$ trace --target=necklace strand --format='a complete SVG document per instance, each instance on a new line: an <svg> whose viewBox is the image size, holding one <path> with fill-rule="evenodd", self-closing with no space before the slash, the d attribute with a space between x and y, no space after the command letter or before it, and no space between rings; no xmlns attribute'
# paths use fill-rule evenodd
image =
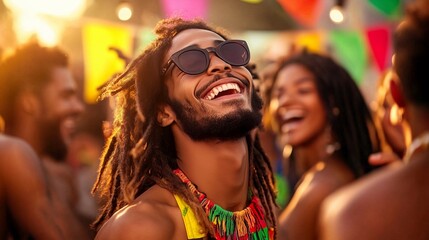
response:
<svg viewBox="0 0 429 240"><path fill-rule="evenodd" d="M416 150L420 149L424 149L428 148L429 144L429 132L426 132L421 135L413 140L409 147L407 149L406 153L404 157L404 162L407 163L409 162L411 157L415 152Z"/></svg>
<svg viewBox="0 0 429 240"><path fill-rule="evenodd" d="M257 240L264 240L273 239L273 229L266 226L265 217L259 198L255 195L253 196L250 204L244 210L233 212L224 209L210 200L204 193L199 191L196 186L192 183L180 169L177 169L173 171L175 175L179 177L183 183L185 183L198 199L213 226L216 239L237 239L242 240L246 239Z"/></svg>

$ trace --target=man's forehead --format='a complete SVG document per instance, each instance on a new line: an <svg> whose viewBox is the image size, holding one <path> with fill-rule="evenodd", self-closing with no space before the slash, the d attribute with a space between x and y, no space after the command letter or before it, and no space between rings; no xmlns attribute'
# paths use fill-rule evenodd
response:
<svg viewBox="0 0 429 240"><path fill-rule="evenodd" d="M216 33L212 31L203 29L190 29L182 31L173 38L171 47L167 53L167 59L174 53L184 48L192 45L196 45L204 48L215 45L216 43L225 41L225 39Z"/></svg>

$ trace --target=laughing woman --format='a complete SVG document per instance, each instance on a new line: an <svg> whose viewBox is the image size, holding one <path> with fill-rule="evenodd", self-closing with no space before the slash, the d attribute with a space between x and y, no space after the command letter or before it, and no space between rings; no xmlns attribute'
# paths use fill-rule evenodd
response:
<svg viewBox="0 0 429 240"><path fill-rule="evenodd" d="M330 194L341 187L372 171L373 167L368 164L368 158L370 154L379 151L379 142L370 112L358 87L345 69L330 58L321 55L304 52L289 58L280 64L275 74L273 86L270 91L271 101L271 109L275 108L273 112L274 126L282 144L291 146L293 150L291 155L297 166L304 170L302 177L290 202L279 218L279 239L293 240L298 239L317 239L317 220L321 202Z"/></svg>

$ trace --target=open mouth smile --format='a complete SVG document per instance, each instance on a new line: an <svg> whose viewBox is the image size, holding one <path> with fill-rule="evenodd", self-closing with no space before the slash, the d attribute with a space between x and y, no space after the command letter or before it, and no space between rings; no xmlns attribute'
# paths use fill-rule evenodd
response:
<svg viewBox="0 0 429 240"><path fill-rule="evenodd" d="M304 118L304 115L303 111L299 110L288 110L290 111L286 111L281 117L281 131L284 133L286 133L295 128L302 122Z"/></svg>
<svg viewBox="0 0 429 240"><path fill-rule="evenodd" d="M234 94L238 94L242 92L242 90L238 84L236 83L223 83L225 84L221 84L214 87L203 97L206 100L211 100L224 96Z"/></svg>

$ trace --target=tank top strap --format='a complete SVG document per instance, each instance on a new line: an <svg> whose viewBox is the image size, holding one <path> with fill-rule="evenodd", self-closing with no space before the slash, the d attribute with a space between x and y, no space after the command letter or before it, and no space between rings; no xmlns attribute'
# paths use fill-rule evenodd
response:
<svg viewBox="0 0 429 240"><path fill-rule="evenodd" d="M194 213L187 203L181 198L179 196L175 195L174 196L178 205L180 209L181 213L184 223L188 239L200 239L206 237L206 234L204 230L200 225Z"/></svg>

